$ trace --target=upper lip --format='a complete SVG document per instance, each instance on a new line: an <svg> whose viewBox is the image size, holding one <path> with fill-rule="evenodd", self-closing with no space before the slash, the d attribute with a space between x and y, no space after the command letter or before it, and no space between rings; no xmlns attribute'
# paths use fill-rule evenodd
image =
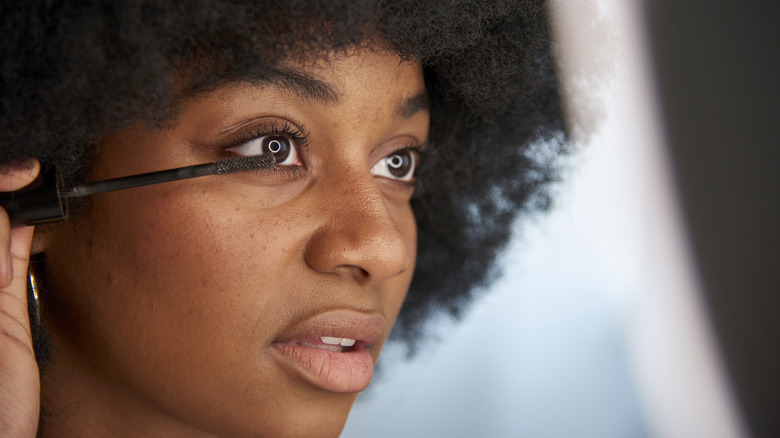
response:
<svg viewBox="0 0 780 438"><path fill-rule="evenodd" d="M369 346L374 344L383 339L387 331L388 323L384 316L379 312L345 309L338 309L318 313L299 322L294 324L280 335L274 342L283 343L306 339L316 339L324 336L342 338L354 339L364 345Z"/></svg>

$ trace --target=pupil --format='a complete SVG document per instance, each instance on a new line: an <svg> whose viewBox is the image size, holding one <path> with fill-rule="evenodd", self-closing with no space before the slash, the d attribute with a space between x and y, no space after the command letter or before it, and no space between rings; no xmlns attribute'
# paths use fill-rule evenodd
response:
<svg viewBox="0 0 780 438"><path fill-rule="evenodd" d="M274 155L275 161L278 163L285 161L290 153L290 144L289 139L281 136L268 136L264 141L263 150Z"/></svg>
<svg viewBox="0 0 780 438"><path fill-rule="evenodd" d="M402 154L394 154L386 158L386 163L387 163L389 172L395 177L400 178L404 177L408 174L411 169L412 165L412 157L407 153Z"/></svg>

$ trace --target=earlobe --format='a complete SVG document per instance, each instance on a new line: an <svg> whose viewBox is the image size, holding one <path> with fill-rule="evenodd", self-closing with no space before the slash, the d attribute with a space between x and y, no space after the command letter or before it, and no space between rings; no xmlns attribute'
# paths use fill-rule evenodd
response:
<svg viewBox="0 0 780 438"><path fill-rule="evenodd" d="M65 221L58 221L35 226L33 237L31 244L30 255L37 255L42 254L51 249L52 246L57 239L67 228L69 222Z"/></svg>
<svg viewBox="0 0 780 438"><path fill-rule="evenodd" d="M48 234L45 230L45 226L37 228L34 233L30 251L30 255L42 254L45 250L47 246Z"/></svg>

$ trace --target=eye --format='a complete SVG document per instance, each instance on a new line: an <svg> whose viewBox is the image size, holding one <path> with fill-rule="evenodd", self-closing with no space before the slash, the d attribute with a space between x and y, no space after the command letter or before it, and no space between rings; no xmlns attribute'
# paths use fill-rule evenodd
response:
<svg viewBox="0 0 780 438"><path fill-rule="evenodd" d="M291 166L302 165L298 155L298 146L294 140L284 135L265 135L247 141L239 145L229 148L228 150L243 156L270 154L274 156L277 166Z"/></svg>
<svg viewBox="0 0 780 438"><path fill-rule="evenodd" d="M412 181L416 164L415 152L409 149L405 149L393 153L379 160L371 169L372 174L390 179L402 181Z"/></svg>

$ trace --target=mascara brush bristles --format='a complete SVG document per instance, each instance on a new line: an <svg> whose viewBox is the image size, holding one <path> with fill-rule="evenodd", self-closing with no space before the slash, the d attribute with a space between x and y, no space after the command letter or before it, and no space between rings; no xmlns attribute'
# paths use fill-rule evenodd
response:
<svg viewBox="0 0 780 438"><path fill-rule="evenodd" d="M179 180L209 175L223 175L238 172L270 168L276 164L273 154L264 154L262 155L233 157L220 160L216 162L184 167L136 175L92 182L60 190L60 198L76 198L94 194Z"/></svg>
<svg viewBox="0 0 780 438"><path fill-rule="evenodd" d="M275 160L273 154L264 154L262 155L257 155L244 157L242 156L223 159L216 162L216 173L220 175L238 172L268 168L275 166Z"/></svg>

